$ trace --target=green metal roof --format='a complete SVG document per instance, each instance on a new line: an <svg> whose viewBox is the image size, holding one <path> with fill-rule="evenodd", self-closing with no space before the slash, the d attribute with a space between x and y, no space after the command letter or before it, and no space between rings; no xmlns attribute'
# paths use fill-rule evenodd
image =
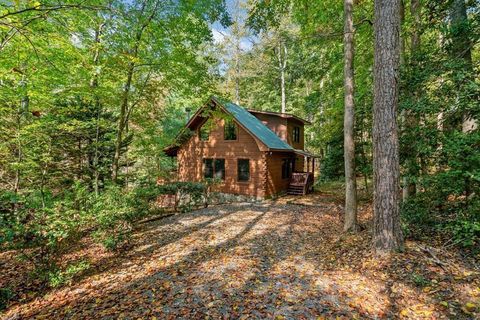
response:
<svg viewBox="0 0 480 320"><path fill-rule="evenodd" d="M266 126L257 118L249 112L244 108L233 103L222 100L212 96L212 99L221 105L242 125L252 134L257 138L270 149L291 151L295 150L291 146L282 140L271 130Z"/></svg>

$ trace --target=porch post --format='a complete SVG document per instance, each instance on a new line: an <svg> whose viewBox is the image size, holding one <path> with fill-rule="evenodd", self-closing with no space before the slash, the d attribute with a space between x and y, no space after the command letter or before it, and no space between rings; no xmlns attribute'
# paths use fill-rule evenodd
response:
<svg viewBox="0 0 480 320"><path fill-rule="evenodd" d="M312 158L312 174L314 180L315 178L315 158Z"/></svg>

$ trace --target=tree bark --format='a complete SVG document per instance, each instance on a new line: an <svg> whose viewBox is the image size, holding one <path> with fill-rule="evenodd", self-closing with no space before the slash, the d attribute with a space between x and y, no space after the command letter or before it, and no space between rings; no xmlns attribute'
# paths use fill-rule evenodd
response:
<svg viewBox="0 0 480 320"><path fill-rule="evenodd" d="M357 198L356 181L355 158L354 124L355 118L354 91L354 37L353 14L353 0L345 0L344 3L344 110L344 154L345 176L345 211L344 232L356 232L358 228L357 221Z"/></svg>
<svg viewBox="0 0 480 320"><path fill-rule="evenodd" d="M399 0L376 0L374 6L375 21L374 26L375 41L374 54L374 98L373 113L374 197L374 235L373 240L374 248L377 254L384 254L403 248L403 238L400 221L399 202L399 162L397 116L398 103L399 61L400 2Z"/></svg>

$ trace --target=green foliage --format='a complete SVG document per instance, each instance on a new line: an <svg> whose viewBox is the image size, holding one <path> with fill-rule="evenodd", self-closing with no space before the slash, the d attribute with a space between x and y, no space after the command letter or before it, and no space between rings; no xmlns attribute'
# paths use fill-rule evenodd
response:
<svg viewBox="0 0 480 320"><path fill-rule="evenodd" d="M421 287L427 287L429 284L430 286L430 280L429 280L422 275L420 274L413 273L412 275L412 279L416 286Z"/></svg>
<svg viewBox="0 0 480 320"><path fill-rule="evenodd" d="M343 135L337 135L331 142L331 143L327 145L325 157L321 159L320 166L320 171L321 173L320 178L322 181L337 180L344 176L344 166Z"/></svg>
<svg viewBox="0 0 480 320"><path fill-rule="evenodd" d="M64 270L53 270L48 272L48 279L49 285L53 288L59 287L67 284L71 284L75 276L79 275L82 272L88 269L90 265L87 261L80 261L70 265Z"/></svg>
<svg viewBox="0 0 480 320"><path fill-rule="evenodd" d="M6 287L1 287L0 290L0 311L4 310L7 306L8 302L13 298L14 294L10 288Z"/></svg>

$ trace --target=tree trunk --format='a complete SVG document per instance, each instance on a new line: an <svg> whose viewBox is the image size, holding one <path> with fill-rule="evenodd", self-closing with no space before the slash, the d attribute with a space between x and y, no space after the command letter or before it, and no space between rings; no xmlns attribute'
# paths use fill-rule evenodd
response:
<svg viewBox="0 0 480 320"><path fill-rule="evenodd" d="M403 239L400 221L399 204L399 160L397 122L399 66L400 0L376 0L374 6L375 21L374 26L375 41L374 54L374 98L373 113L374 197L374 247L377 254L389 253L402 248L403 244Z"/></svg>
<svg viewBox="0 0 480 320"><path fill-rule="evenodd" d="M99 147L98 149L100 134L100 128L99 126L101 114L101 106L100 99L98 95L95 91L98 87L98 75L96 71L91 81L90 86L94 91L94 99L97 113L96 118L96 125L94 156L93 160L94 190L96 197L99 193ZM100 58L100 48L101 36L104 23L102 22L95 31L95 49L93 57L93 66L98 66Z"/></svg>
<svg viewBox="0 0 480 320"><path fill-rule="evenodd" d="M280 41L278 49L277 55L279 66L280 75L281 97L281 111L282 113L286 113L286 99L285 78L285 72L287 61L287 48L285 44L281 41Z"/></svg>
<svg viewBox="0 0 480 320"><path fill-rule="evenodd" d="M451 6L451 15L452 43L452 57L455 61L460 59L463 63L463 68L470 73L473 71L471 48L471 43L468 32L468 18L465 0L453 0ZM471 115L469 112L464 112L462 116L462 132L469 132L477 129L477 122ZM469 78L467 81L471 81Z"/></svg>
<svg viewBox="0 0 480 320"><path fill-rule="evenodd" d="M354 93L354 38L353 15L353 0L345 0L344 3L344 92L344 152L345 178L345 211L344 232L354 232L358 230L357 221L357 198L356 181L355 158L354 123L355 118Z"/></svg>
<svg viewBox="0 0 480 320"><path fill-rule="evenodd" d="M239 62L240 56L240 39L237 39L237 41L235 49L235 102L238 106L240 103L240 60Z"/></svg>
<svg viewBox="0 0 480 320"><path fill-rule="evenodd" d="M128 123L128 117L131 111L128 107L131 87L132 87L133 76L135 67L135 62L133 61L128 64L127 71L127 78L123 88L120 109L115 147L114 157L112 163L112 180L115 184L118 177L119 161L123 139L123 133ZM138 56L138 52L142 39L143 34L145 29L156 15L158 7L161 1L156 1L150 14L140 28L136 33L135 40L131 52L132 60L135 60ZM140 13L140 17L143 16L146 7L147 1L143 1Z"/></svg>

